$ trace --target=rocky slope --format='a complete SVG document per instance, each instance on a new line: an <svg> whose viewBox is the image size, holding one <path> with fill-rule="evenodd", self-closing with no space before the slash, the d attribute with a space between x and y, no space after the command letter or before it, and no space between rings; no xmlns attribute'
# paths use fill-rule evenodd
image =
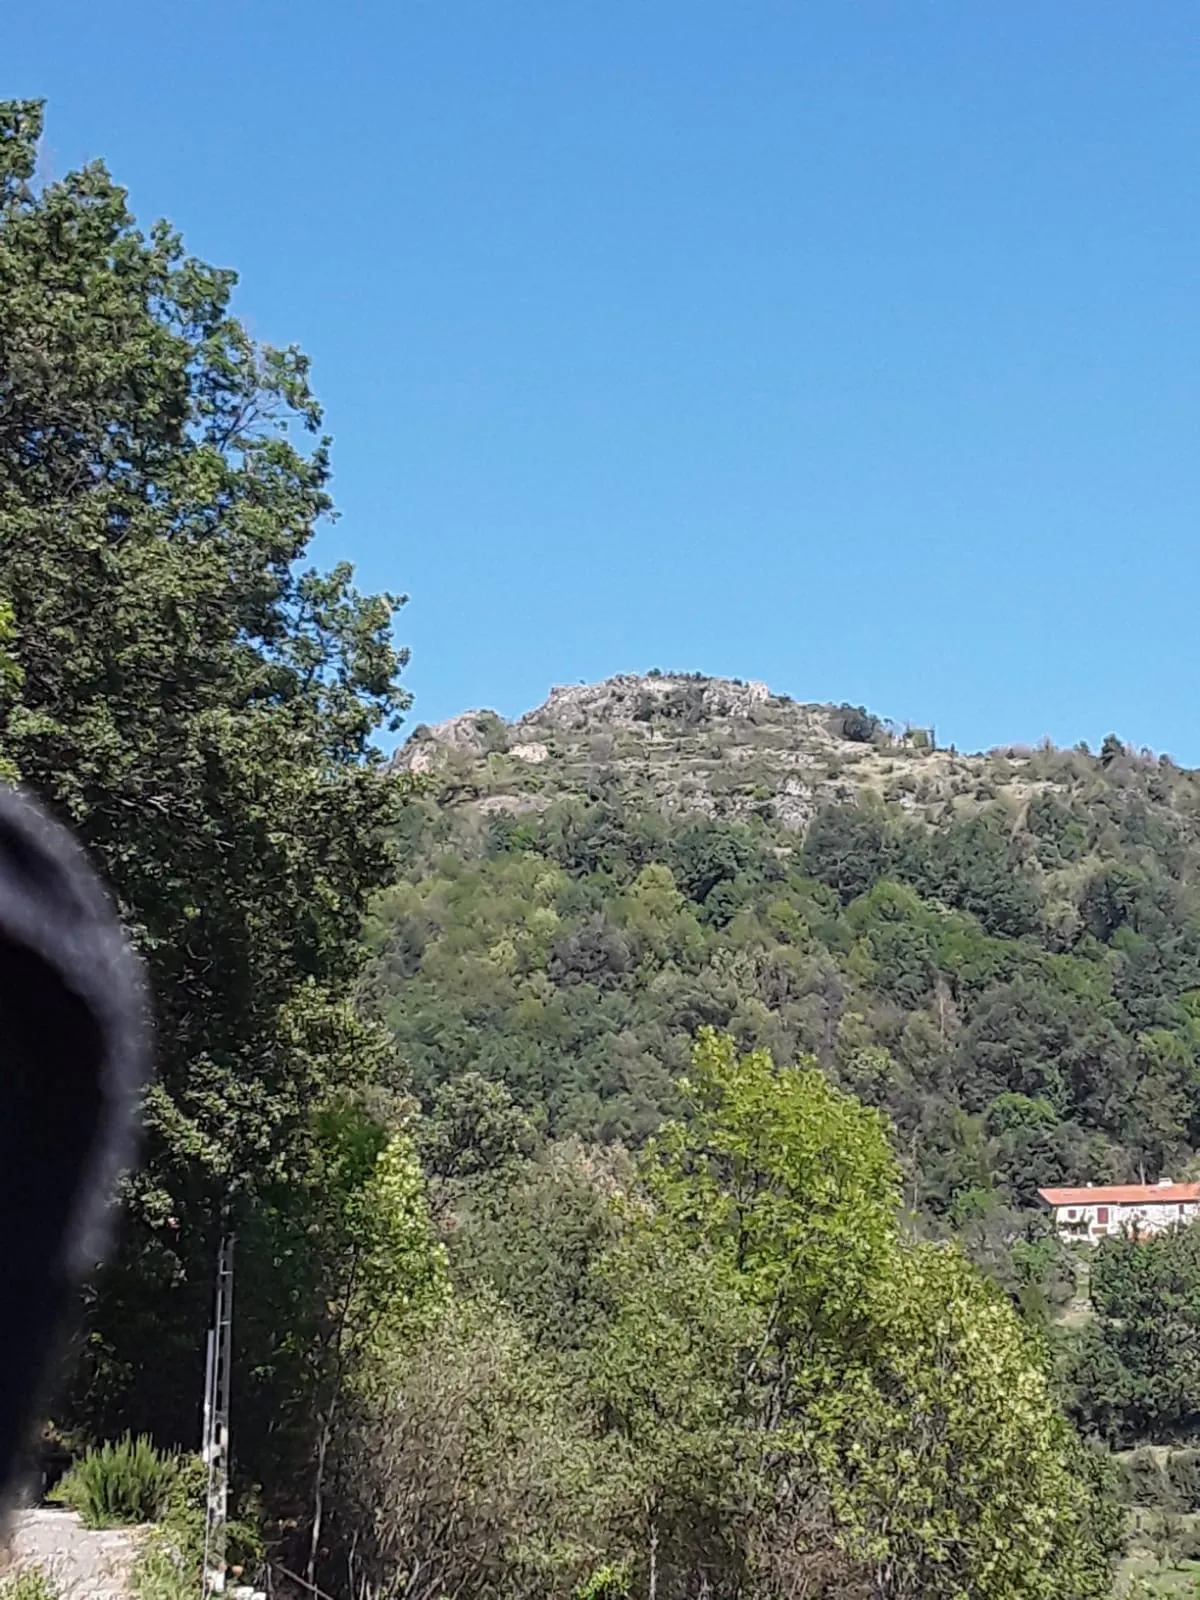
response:
<svg viewBox="0 0 1200 1600"><path fill-rule="evenodd" d="M1133 782L1153 804L1194 806L1197 797L1191 774L1148 752L1136 754L1110 741L1102 760L1083 749L1062 752L1049 745L1005 748L973 755L938 747L933 730L896 727L851 706L797 703L759 683L680 674L619 675L599 683L554 688L545 703L510 724L491 711L469 711L435 727L419 726L393 759L397 769L435 776L444 798L475 803L483 811L540 809L558 795L614 786L664 810L694 811L727 818L769 816L791 830L803 830L821 804L870 796L931 821L1000 800L1018 821L1030 798L1041 790L1064 792L1103 775L1105 784Z"/></svg>
<svg viewBox="0 0 1200 1600"><path fill-rule="evenodd" d="M9 1528L0 1561L0 1570L8 1577L31 1569L43 1575L49 1588L62 1600L125 1600L131 1593L131 1573L147 1531L143 1528L86 1529L75 1512L44 1507L23 1511Z"/></svg>

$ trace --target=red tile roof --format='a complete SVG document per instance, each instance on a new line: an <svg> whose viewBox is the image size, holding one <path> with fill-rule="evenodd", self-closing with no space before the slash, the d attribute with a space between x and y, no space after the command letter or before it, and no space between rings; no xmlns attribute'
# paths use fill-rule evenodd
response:
<svg viewBox="0 0 1200 1600"><path fill-rule="evenodd" d="M1200 1201L1200 1182L1186 1183L1043 1188L1038 1191L1042 1199L1052 1207L1100 1204L1135 1205Z"/></svg>

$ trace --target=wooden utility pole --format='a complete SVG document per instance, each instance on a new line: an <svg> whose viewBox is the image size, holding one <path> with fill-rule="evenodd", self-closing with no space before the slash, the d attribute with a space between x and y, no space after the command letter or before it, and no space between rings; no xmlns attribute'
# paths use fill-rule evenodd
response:
<svg viewBox="0 0 1200 1600"><path fill-rule="evenodd" d="M226 1528L228 1511L230 1378L234 1241L232 1235L222 1238L219 1249L213 1326L208 1333L202 1455L207 1473L203 1576L203 1598L224 1592L226 1575Z"/></svg>

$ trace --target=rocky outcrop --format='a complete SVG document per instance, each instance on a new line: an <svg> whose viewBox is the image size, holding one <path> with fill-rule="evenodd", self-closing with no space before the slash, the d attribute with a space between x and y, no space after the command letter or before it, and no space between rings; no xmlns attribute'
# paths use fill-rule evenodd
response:
<svg viewBox="0 0 1200 1600"><path fill-rule="evenodd" d="M5 1555L7 1573L35 1567L43 1573L61 1600L124 1600L130 1593L131 1572L149 1530L136 1528L86 1529L75 1512L44 1506L17 1514L8 1533Z"/></svg>
<svg viewBox="0 0 1200 1600"><path fill-rule="evenodd" d="M597 683L554 687L544 703L509 725L491 710L467 711L437 725L420 725L397 752L393 763L399 770L428 771L453 752L481 756L496 747L499 730L507 730L510 755L527 762L540 763L549 755L548 741L589 732L644 731L660 719L690 727L740 719L745 721L778 720L803 725L808 733L825 726L836 708L797 705L785 697L772 695L766 684L685 674L622 674Z"/></svg>
<svg viewBox="0 0 1200 1600"><path fill-rule="evenodd" d="M621 674L596 683L554 687L544 703L510 723L491 711L469 711L434 727L419 727L393 758L396 769L442 778L446 799L487 812L527 810L547 804L556 795L592 791L598 782L657 808L730 816L768 813L792 829L802 829L822 802L853 800L868 792L911 813L969 796L985 781L986 758L938 750L931 731L896 727L848 706L797 702L762 683L690 674Z"/></svg>

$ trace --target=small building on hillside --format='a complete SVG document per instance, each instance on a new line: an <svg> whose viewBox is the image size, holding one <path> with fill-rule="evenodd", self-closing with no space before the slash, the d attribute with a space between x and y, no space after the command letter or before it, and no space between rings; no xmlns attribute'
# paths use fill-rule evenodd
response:
<svg viewBox="0 0 1200 1600"><path fill-rule="evenodd" d="M1200 1217L1200 1183L1175 1183L1165 1179L1153 1184L1043 1188L1039 1190L1040 1197L1053 1212L1058 1231L1063 1238L1095 1243L1109 1234L1118 1234L1125 1230L1145 1234L1157 1233L1175 1225L1188 1223Z"/></svg>

